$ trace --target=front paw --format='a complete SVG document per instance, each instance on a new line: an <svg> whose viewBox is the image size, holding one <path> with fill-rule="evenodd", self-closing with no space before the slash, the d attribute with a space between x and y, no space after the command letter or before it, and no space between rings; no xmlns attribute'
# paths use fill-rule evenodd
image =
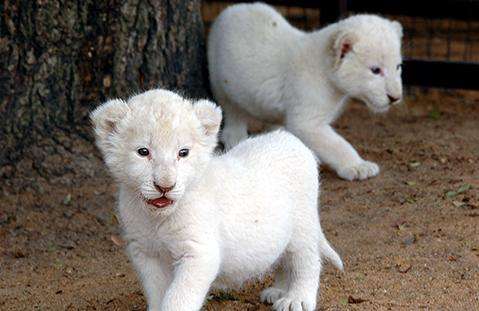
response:
<svg viewBox="0 0 479 311"><path fill-rule="evenodd" d="M338 170L338 175L342 178L350 181L355 180L362 180L378 175L379 171L380 171L379 166L375 163L367 161L363 161L356 165Z"/></svg>
<svg viewBox="0 0 479 311"><path fill-rule="evenodd" d="M299 297L285 297L278 299L274 304L272 308L276 311L313 311L315 308L315 301L308 301L308 299L304 299Z"/></svg>
<svg viewBox="0 0 479 311"><path fill-rule="evenodd" d="M261 301L265 303L273 304L285 294L285 291L282 290L277 288L271 287L264 289L261 294Z"/></svg>

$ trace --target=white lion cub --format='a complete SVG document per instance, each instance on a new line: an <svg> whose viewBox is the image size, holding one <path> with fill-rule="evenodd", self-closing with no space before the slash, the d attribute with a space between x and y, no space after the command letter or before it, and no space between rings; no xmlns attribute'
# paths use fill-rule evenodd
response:
<svg viewBox="0 0 479 311"><path fill-rule="evenodd" d="M213 94L225 112L225 125L222 135L223 142L228 149L247 137L248 122L253 119L269 123L283 123L287 129L295 134L318 155L321 161L329 165L343 178L348 180L363 179L379 174L379 165L362 159L351 145L333 130L331 124L341 113L349 97L360 99L374 112L386 112L391 104L399 102L402 96L401 67L401 46L402 28L400 24L374 15L361 15L353 16L315 32L307 33L294 28L277 12L270 6L261 3L233 5L222 12L212 25L208 41L208 57L210 78Z"/></svg>
<svg viewBox="0 0 479 311"><path fill-rule="evenodd" d="M111 100L97 108L91 116L95 129L97 144L103 154L106 163L119 184L119 212L129 255L141 277L150 310L200 310L210 287L227 288L239 286L245 281L278 267L274 286L263 291L261 298L278 310L315 310L322 258L329 258L338 268L342 269L341 259L331 247L322 232L318 214L318 176L315 157L299 139L284 131L278 131L242 142L226 154L213 156L222 116L220 108L206 100L193 102L167 90L151 90L127 100Z"/></svg>

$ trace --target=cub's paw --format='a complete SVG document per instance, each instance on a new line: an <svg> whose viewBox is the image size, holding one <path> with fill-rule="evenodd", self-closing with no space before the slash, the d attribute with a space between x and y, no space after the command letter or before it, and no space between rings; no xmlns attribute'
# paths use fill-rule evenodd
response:
<svg viewBox="0 0 479 311"><path fill-rule="evenodd" d="M260 300L265 303L273 304L285 294L285 291L282 290L277 288L271 287L264 289L261 293Z"/></svg>
<svg viewBox="0 0 479 311"><path fill-rule="evenodd" d="M314 311L315 307L315 301L308 301L308 299L304 299L297 297L291 297L287 296L277 300L273 305L273 310L278 311Z"/></svg>
<svg viewBox="0 0 479 311"><path fill-rule="evenodd" d="M367 161L362 161L357 165L345 168L338 170L338 175L342 178L350 181L355 180L362 180L378 175L379 171L380 171L379 166L375 163Z"/></svg>

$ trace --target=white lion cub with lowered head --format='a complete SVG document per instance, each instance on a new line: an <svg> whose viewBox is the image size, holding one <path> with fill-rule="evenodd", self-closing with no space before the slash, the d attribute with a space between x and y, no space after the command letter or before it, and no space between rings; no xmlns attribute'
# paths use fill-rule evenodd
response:
<svg viewBox="0 0 479 311"><path fill-rule="evenodd" d="M401 67L401 46L402 28L400 24L374 15L359 15L350 17L317 31L307 33L294 28L274 8L261 3L233 5L222 12L212 25L208 41L208 62L212 90L215 98L225 111L225 126L221 137L226 147L230 148L246 137L249 121L258 120L269 123L283 123L287 129L295 134L318 155L319 159L333 168L339 176L347 180L364 179L379 174L379 167L375 163L363 160L349 143L334 131L330 124L342 113L348 98L353 97L365 102L370 109L376 112L386 112L391 104L399 102L402 96Z"/></svg>
<svg viewBox="0 0 479 311"><path fill-rule="evenodd" d="M262 300L273 304L274 310L315 310L322 258L330 259L338 268L342 269L341 259L331 247L322 232L318 212L318 176L316 160L311 151L293 135L281 130L246 140L224 155L213 155L222 116L220 108L210 101L204 100L193 102L167 90L152 90L126 100L111 100L97 108L91 116L95 129L97 144L102 152L106 163L119 185L119 212L129 255L141 278L148 301L149 310L200 310L210 287L223 288L239 287L243 282L277 268L276 280L273 286L263 291L261 295Z"/></svg>

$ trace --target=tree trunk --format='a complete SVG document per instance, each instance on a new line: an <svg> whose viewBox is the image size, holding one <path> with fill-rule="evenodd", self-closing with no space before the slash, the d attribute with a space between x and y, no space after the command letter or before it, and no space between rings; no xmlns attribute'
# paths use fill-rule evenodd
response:
<svg viewBox="0 0 479 311"><path fill-rule="evenodd" d="M73 177L84 172L78 160L88 161L92 149L80 147L86 144L91 146L92 138L88 116L92 109L107 98L128 96L134 93L158 86L178 90L192 97L207 96L207 84L204 36L199 0L120 0L101 1L33 0L13 1L5 0L0 3L0 99L0 176L5 178L20 176L34 180L36 174L49 178L71 173Z"/></svg>

